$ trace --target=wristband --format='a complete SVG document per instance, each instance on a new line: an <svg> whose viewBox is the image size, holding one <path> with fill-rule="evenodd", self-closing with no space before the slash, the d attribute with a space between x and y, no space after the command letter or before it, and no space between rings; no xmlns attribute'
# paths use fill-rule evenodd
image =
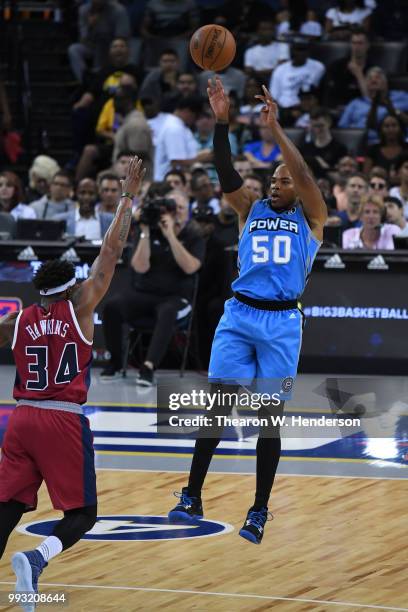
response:
<svg viewBox="0 0 408 612"><path fill-rule="evenodd" d="M121 198L126 197L133 200L135 197L135 195L129 192L125 192L121 194Z"/></svg>

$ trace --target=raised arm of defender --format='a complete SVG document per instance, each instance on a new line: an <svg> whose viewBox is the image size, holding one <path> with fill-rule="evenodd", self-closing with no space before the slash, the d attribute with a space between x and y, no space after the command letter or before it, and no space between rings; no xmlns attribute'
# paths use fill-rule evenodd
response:
<svg viewBox="0 0 408 612"><path fill-rule="evenodd" d="M242 178L234 168L232 163L230 146L228 138L229 107L230 105L229 99L223 88L220 77L215 77L215 82L209 79L207 90L209 101L216 118L216 123L213 142L214 146L214 162L217 172L222 190L227 200L231 206L237 212L241 224L244 223L249 213L252 203L256 200L256 196L247 188L243 186Z"/></svg>
<svg viewBox="0 0 408 612"><path fill-rule="evenodd" d="M145 174L145 170L142 166L142 160L136 156L131 161L125 178L122 182L122 195L114 218L104 238L99 255L94 262L91 269L89 278L82 283L73 297L74 308L77 313L86 315L92 313L97 304L101 301L108 289L114 273L117 262L122 253L128 237L132 216L132 203Z"/></svg>
<svg viewBox="0 0 408 612"><path fill-rule="evenodd" d="M275 141L278 145L281 151L284 163L286 164L293 181L296 193L301 201L303 209L313 232L321 242L323 238L323 229L327 216L327 207L322 196L321 192L314 179L305 161L297 148L284 132L277 119L278 113L278 107L267 88L263 86L263 95L255 96L264 103L261 113L261 124L270 127Z"/></svg>

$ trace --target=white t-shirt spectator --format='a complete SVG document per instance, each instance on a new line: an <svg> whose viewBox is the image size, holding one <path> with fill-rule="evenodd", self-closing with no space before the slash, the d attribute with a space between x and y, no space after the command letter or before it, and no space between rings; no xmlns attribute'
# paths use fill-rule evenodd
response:
<svg viewBox="0 0 408 612"><path fill-rule="evenodd" d="M273 72L270 83L270 90L273 97L281 107L286 108L298 105L300 101L298 95L300 89L306 90L312 86L318 86L325 71L324 65L320 62L316 60L308 58L304 64L300 66L293 66L292 61L288 61L278 66Z"/></svg>
<svg viewBox="0 0 408 612"><path fill-rule="evenodd" d="M198 153L199 146L192 132L179 117L169 114L158 135L155 153L154 176L154 181L159 181L164 180L164 176L171 168L171 160L184 160L193 159Z"/></svg>
<svg viewBox="0 0 408 612"><path fill-rule="evenodd" d="M343 13L340 9L335 7L336 8L330 8L326 13L326 18L331 20L333 27L339 27L345 25L357 25L362 24L365 18L370 15L372 11L371 8L355 8L352 12L348 13Z"/></svg>
<svg viewBox="0 0 408 612"><path fill-rule="evenodd" d="M289 51L289 47L287 44L279 42L273 42L268 45L261 45L259 44L251 47L246 50L244 58L244 66L247 68L251 68L257 71L263 71L272 70L281 62L289 59L290 55Z"/></svg>
<svg viewBox="0 0 408 612"><path fill-rule="evenodd" d="M396 187L391 188L389 194L391 197L395 197L399 199L402 203L403 205L404 215L407 220L408 218L408 199L404 198L404 197L401 192L401 190L399 186L394 186Z"/></svg>
<svg viewBox="0 0 408 612"><path fill-rule="evenodd" d="M152 136L153 144L156 148L158 137L164 124L170 114L171 113L165 113L161 112L153 118L146 120L152 132Z"/></svg>
<svg viewBox="0 0 408 612"><path fill-rule="evenodd" d="M75 227L75 236L84 236L86 240L102 240L101 230L101 226L99 218L99 215L96 211L93 217L87 218L82 218L78 209L75 212L75 218L76 222Z"/></svg>
<svg viewBox="0 0 408 612"><path fill-rule="evenodd" d="M317 37L321 37L323 33L323 29L321 24L317 21L305 21L301 26L299 30L299 34L306 36ZM289 21L283 21L277 25L277 38L285 38L290 31L290 25Z"/></svg>

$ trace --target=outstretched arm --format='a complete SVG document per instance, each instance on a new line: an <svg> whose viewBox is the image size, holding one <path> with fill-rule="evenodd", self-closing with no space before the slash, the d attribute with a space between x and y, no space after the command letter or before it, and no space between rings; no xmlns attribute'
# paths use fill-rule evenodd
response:
<svg viewBox="0 0 408 612"><path fill-rule="evenodd" d="M207 90L209 101L216 118L216 123L213 142L214 148L214 163L219 179L222 190L228 202L237 213L241 223L245 221L249 213L251 206L255 199L253 193L243 185L242 179L238 172L234 169L231 158L231 150L228 138L229 124L229 99L223 88L220 77L215 77L214 83L209 79Z"/></svg>
<svg viewBox="0 0 408 612"><path fill-rule="evenodd" d="M98 256L92 266L88 279L82 283L73 297L75 311L85 314L90 314L102 299L107 291L111 282L117 262L121 255L127 240L132 217L132 206L133 198L137 192L145 174L145 169L142 169L142 160L135 156L130 163L126 177L122 182L122 195L114 218L105 236Z"/></svg>
<svg viewBox="0 0 408 612"><path fill-rule="evenodd" d="M274 139L280 148L284 162L288 168L290 174L294 182L295 190L301 201L306 216L313 232L319 240L323 240L323 229L327 216L327 207L322 196L321 192L314 179L304 159L297 148L284 132L277 119L278 112L278 108L267 88L263 85L263 96L257 96L264 104L261 114L261 124L270 127L272 131Z"/></svg>
<svg viewBox="0 0 408 612"><path fill-rule="evenodd" d="M19 313L17 312L13 312L6 315L0 319L0 347L6 346L6 345L11 343L14 335L15 322Z"/></svg>

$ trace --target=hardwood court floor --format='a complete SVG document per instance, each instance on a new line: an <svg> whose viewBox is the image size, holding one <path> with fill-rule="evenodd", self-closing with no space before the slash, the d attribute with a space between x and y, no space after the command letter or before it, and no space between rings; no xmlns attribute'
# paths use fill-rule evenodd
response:
<svg viewBox="0 0 408 612"><path fill-rule="evenodd" d="M85 611L152 612L159 610L174 612L195 611L233 612L237 611L326 612L384 609L407 610L407 556L406 483L402 480L279 476L274 489L273 502L274 521L268 523L262 546L251 545L237 535L252 499L254 480L252 476L225 474L209 474L203 499L206 518L233 524L234 531L222 536L186 540L154 542L82 542L52 561L42 576L42 591L50 592L60 586L69 593L69 606L65 608L50 607L49 610ZM99 514L165 515L176 499L170 494L185 485L185 474L160 472L105 471L98 471ZM8 560L14 551L34 548L42 539L14 532L0 566L0 590L13 589L8 582L14 579ZM39 512L23 516L23 523L55 516L57 512L49 511L46 490L41 490Z"/></svg>

